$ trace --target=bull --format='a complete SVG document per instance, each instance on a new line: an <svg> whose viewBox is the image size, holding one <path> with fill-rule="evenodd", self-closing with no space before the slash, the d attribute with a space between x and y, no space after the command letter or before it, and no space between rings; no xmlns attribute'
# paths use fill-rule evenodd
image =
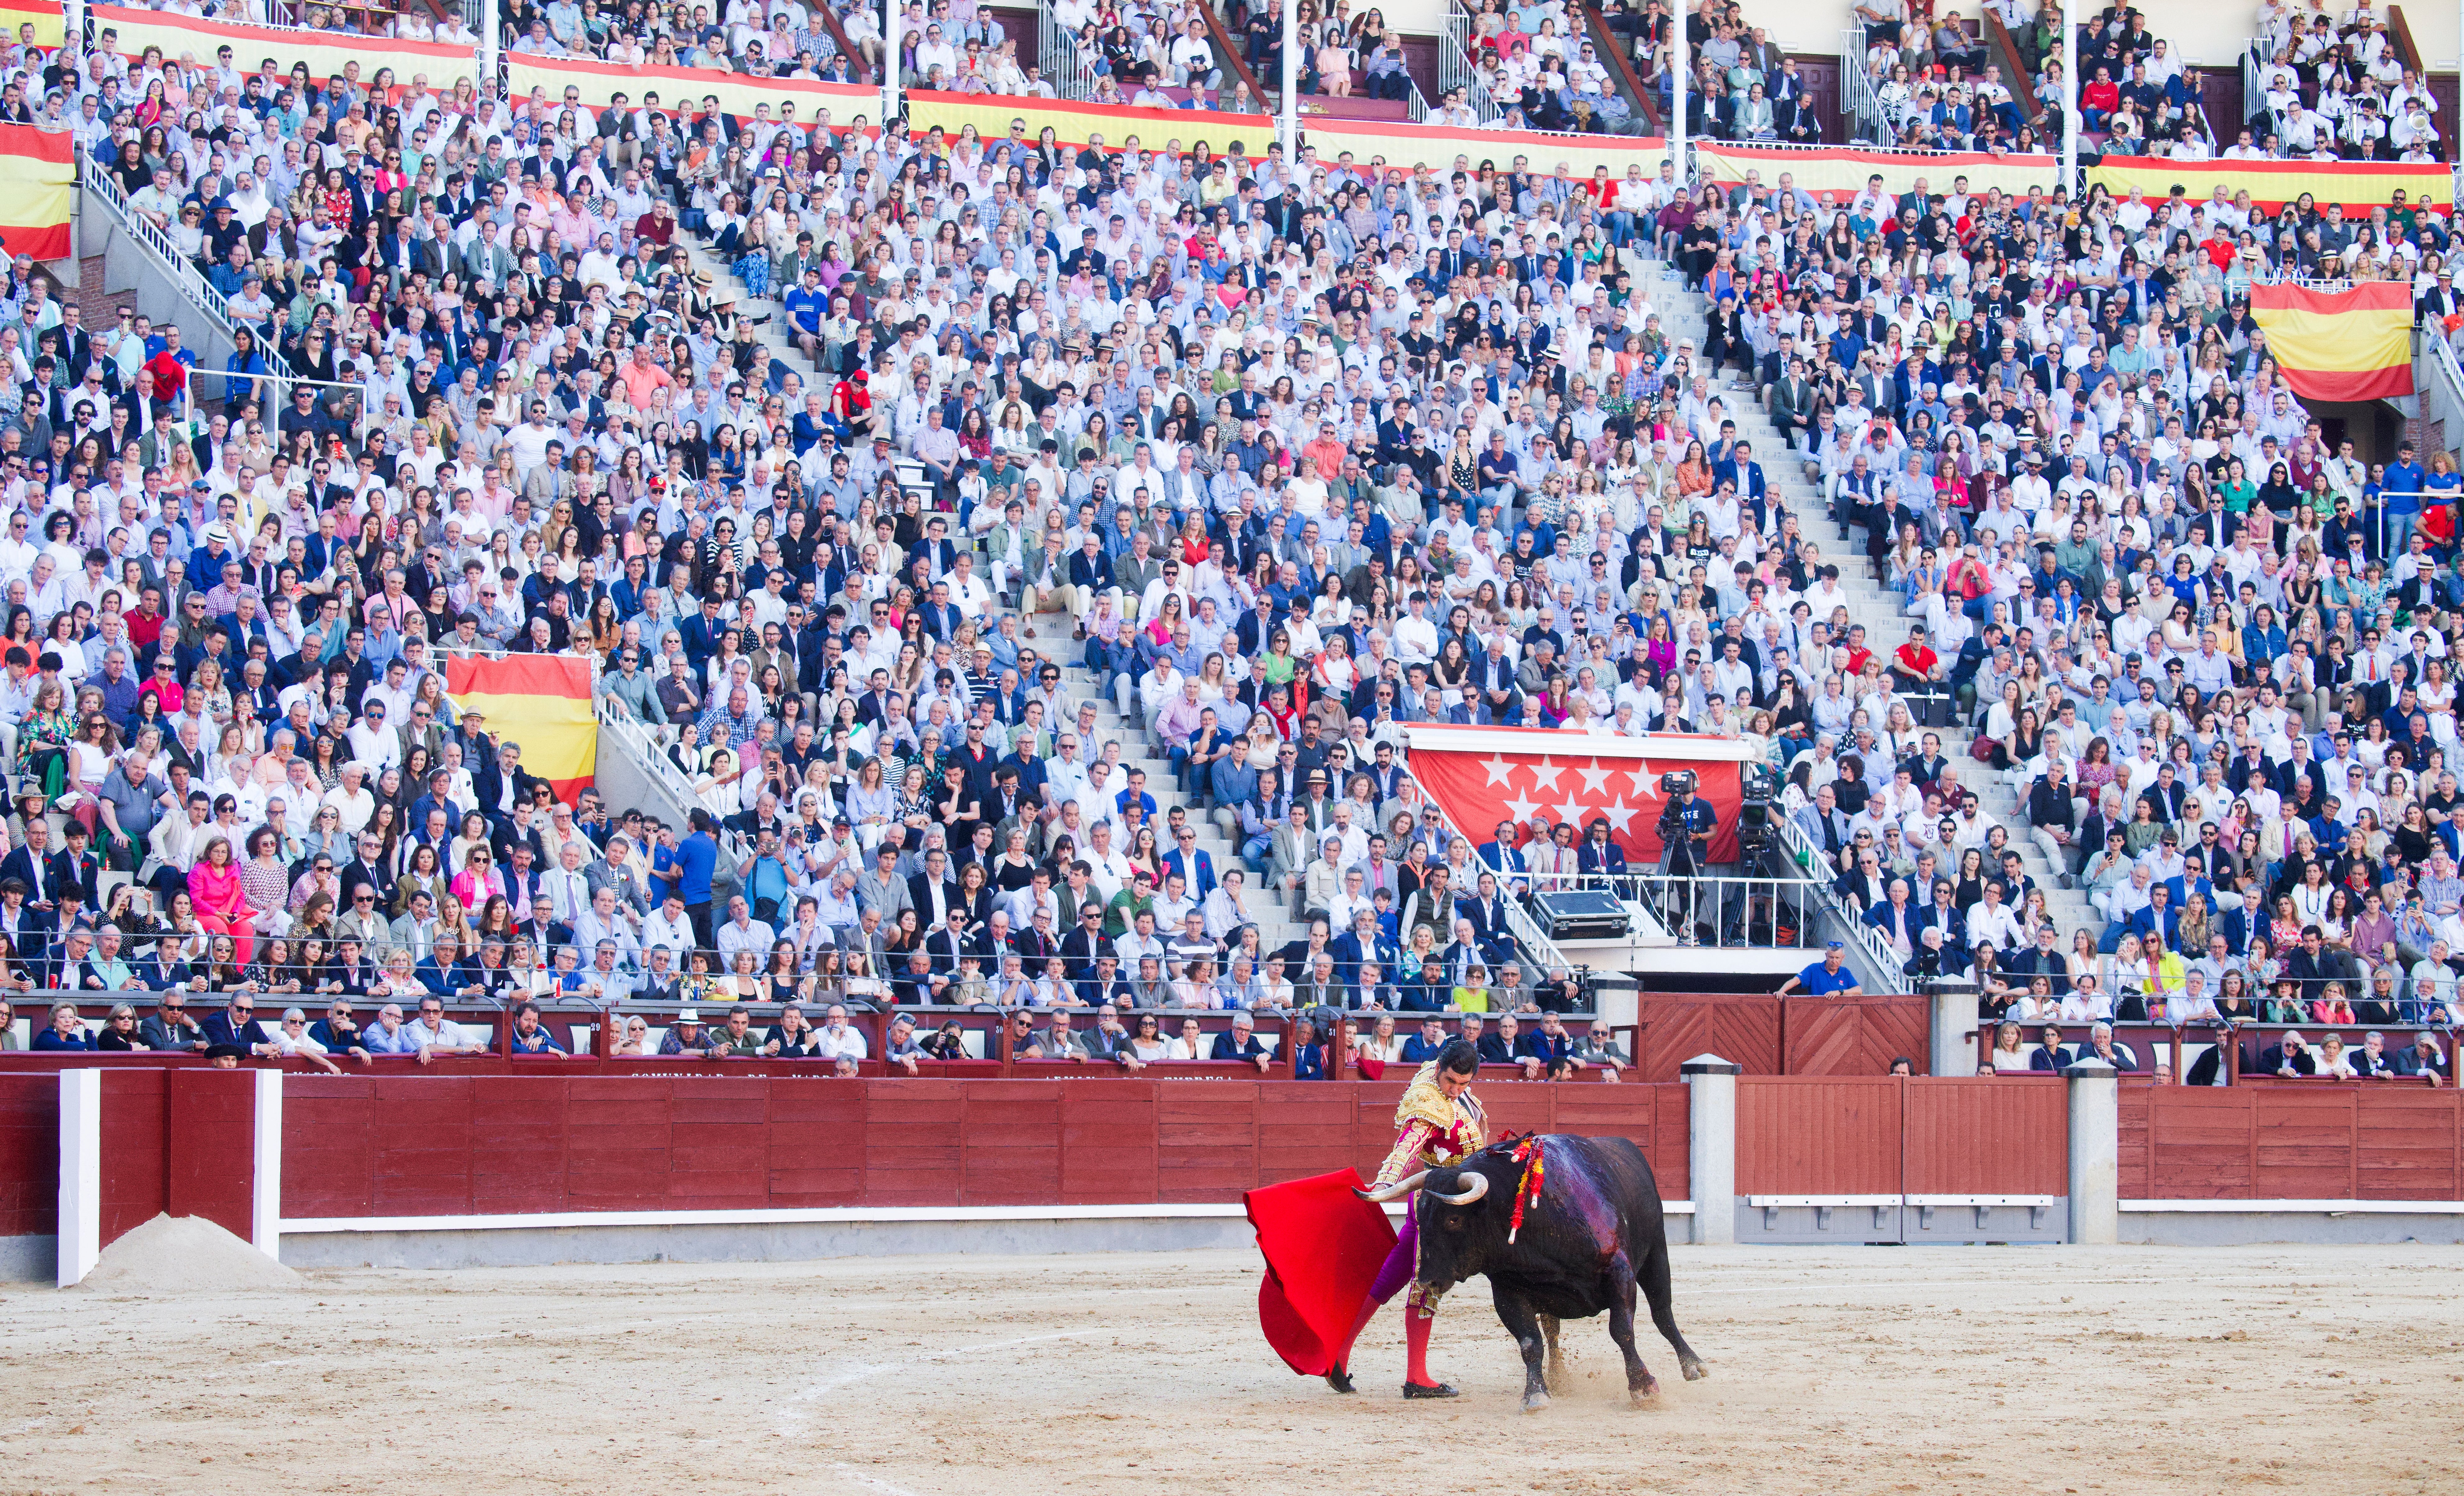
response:
<svg viewBox="0 0 2464 1496"><path fill-rule="evenodd" d="M1528 1139L1544 1153L1543 1189L1537 1201L1527 1200L1519 1229L1511 1226L1514 1199L1526 1177L1526 1165L1513 1156L1520 1140L1494 1144L1454 1167L1433 1168L1363 1195L1379 1202L1413 1194L1419 1241L1418 1282L1438 1293L1484 1273L1489 1280L1497 1314L1517 1342L1526 1367L1525 1412L1539 1412L1566 1383L1557 1343L1560 1321L1609 1313L1609 1331L1624 1359L1630 1397L1636 1405L1650 1405L1661 1390L1637 1350L1634 1322L1638 1286L1648 1302L1654 1325L1677 1353L1685 1380L1701 1379L1708 1370L1681 1334L1673 1315L1670 1265L1662 1199L1649 1163L1630 1139L1547 1134Z"/></svg>

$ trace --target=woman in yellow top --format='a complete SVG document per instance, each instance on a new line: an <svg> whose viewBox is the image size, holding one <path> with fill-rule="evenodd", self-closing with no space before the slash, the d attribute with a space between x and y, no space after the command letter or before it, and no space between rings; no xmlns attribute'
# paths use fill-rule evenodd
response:
<svg viewBox="0 0 2464 1496"><path fill-rule="evenodd" d="M1435 1059L1421 1066L1400 1100L1396 1116L1397 1140L1364 1198L1378 1202L1410 1197L1429 1169L1457 1166L1485 1145L1485 1114L1469 1089L1480 1066L1477 1051L1468 1041L1451 1039ZM1369 1299L1326 1380L1338 1392L1353 1391L1348 1369L1351 1347L1380 1307L1408 1283L1413 1287L1406 1302L1407 1377L1402 1391L1406 1399L1453 1397L1457 1389L1432 1379L1426 1369L1427 1347L1438 1301L1443 1292L1417 1283L1417 1215L1408 1205L1397 1243L1372 1284Z"/></svg>
<svg viewBox="0 0 2464 1496"><path fill-rule="evenodd" d="M1451 988L1450 1006L1462 1013L1488 1013L1491 1008L1486 968L1480 963L1474 962L1466 966L1463 984Z"/></svg>

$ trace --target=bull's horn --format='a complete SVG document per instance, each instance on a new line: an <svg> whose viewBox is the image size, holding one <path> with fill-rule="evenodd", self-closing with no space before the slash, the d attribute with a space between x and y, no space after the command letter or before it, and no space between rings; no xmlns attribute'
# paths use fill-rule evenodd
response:
<svg viewBox="0 0 2464 1496"><path fill-rule="evenodd" d="M1475 1173L1460 1176L1465 1187L1459 1193L1450 1195L1432 1189L1426 1191L1429 1196L1453 1205L1467 1205L1485 1199L1489 1187L1489 1181L1485 1174Z"/></svg>
<svg viewBox="0 0 2464 1496"><path fill-rule="evenodd" d="M1372 1202L1382 1203L1397 1199L1420 1188L1426 1177L1426 1170L1414 1174L1392 1184L1355 1191L1361 1198Z"/></svg>

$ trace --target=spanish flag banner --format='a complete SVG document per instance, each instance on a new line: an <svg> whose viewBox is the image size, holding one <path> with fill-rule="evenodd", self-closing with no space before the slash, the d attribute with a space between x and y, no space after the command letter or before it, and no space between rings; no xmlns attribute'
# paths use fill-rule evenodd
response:
<svg viewBox="0 0 2464 1496"><path fill-rule="evenodd" d="M1304 116L1303 140L1323 164L1335 164L1348 154L1357 165L1380 164L1391 173L1424 167L1442 174L1459 168L1469 171L1485 163L1507 171L1522 157L1529 171L1590 179L1597 167L1606 167L1613 179L1624 180L1628 165L1639 165L1646 179L1657 177L1666 142L1659 137L1545 133L1395 121Z"/></svg>
<svg viewBox="0 0 2464 1496"><path fill-rule="evenodd" d="M1785 173L1793 187L1845 204L1867 187L1870 177L1881 175L1885 190L1895 195L1912 191L1921 180L1928 195L1949 195L1963 181L1971 194L1997 187L2007 195L2025 198L2035 187L2051 187L2059 178L2058 158L2043 155L1996 155L1989 153L1915 153L1827 147L1817 151L1705 143L1694 148L1704 180L1724 186L1743 185L1751 170L1764 186L1775 186Z"/></svg>
<svg viewBox="0 0 2464 1496"><path fill-rule="evenodd" d="M1033 143L1047 126L1054 131L1056 145L1082 146L1098 134L1111 150L1134 138L1140 149L1186 151L1202 143L1221 156L1236 142L1250 155L1262 157L1276 136L1272 116L1103 104L1074 100L948 92L910 91L907 95L909 127L919 136L936 126L954 141L969 123L987 144L1011 139L1015 131Z"/></svg>
<svg viewBox="0 0 2464 1496"><path fill-rule="evenodd" d="M2104 187L2119 198L2136 187L2145 200L2165 201L2178 186L2192 203L2211 200L2217 187L2223 187L2229 199L2246 191L2255 206L2271 213L2307 194L2321 212L2329 204L2342 204L2349 215L2390 205L2400 191L2410 206L2452 206L2454 196L2451 167L2437 164L2225 160L2181 161L2165 158L2107 157L2087 168L2088 184Z"/></svg>
<svg viewBox="0 0 2464 1496"><path fill-rule="evenodd" d="M865 86L786 78L759 78L723 71L653 66L628 66L590 60L512 53L505 59L512 91L517 98L539 89L551 100L561 99L565 87L574 87L582 103L604 108L621 92L631 106L640 107L655 93L661 112L672 115L693 112L706 99L716 98L721 112L748 121L754 118L757 106L769 105L773 118L786 118L785 106L794 105L794 119L806 125L822 120L840 127L859 119L869 124L879 113L880 90Z"/></svg>
<svg viewBox="0 0 2464 1496"><path fill-rule="evenodd" d="M2340 403L2401 397L2413 394L2410 343L2412 307L2409 287L2401 281L2364 282L2343 291L2319 291L2293 284L2255 284L2251 287L2252 314L2266 335L2267 346L2297 395L2308 402Z"/></svg>
<svg viewBox="0 0 2464 1496"><path fill-rule="evenodd" d="M516 654L497 657L450 656L447 661L447 690L459 709L484 712L484 728L501 745L519 745L522 770L547 781L561 800L576 803L580 789L594 781L598 736L589 660L580 656Z"/></svg>
<svg viewBox="0 0 2464 1496"><path fill-rule="evenodd" d="M76 179L73 137L66 133L48 133L25 124L0 124L0 241L7 254L30 253L39 262L72 257L71 213Z"/></svg>
<svg viewBox="0 0 2464 1496"><path fill-rule="evenodd" d="M65 33L63 7L57 3L47 5L30 3L26 0L0 0L0 25L10 42L19 41L24 26L33 25L34 44L48 48L56 48L62 45Z"/></svg>
<svg viewBox="0 0 2464 1496"><path fill-rule="evenodd" d="M134 63L152 48L159 48L165 62L188 61L210 68L223 45L232 48L232 66L243 74L260 73L270 59L282 74L303 61L318 81L354 70L363 84L401 88L423 76L431 87L443 91L463 80L478 81L476 52L471 46L369 36L305 29L266 27L99 3L88 8L98 38L110 34L109 50Z"/></svg>

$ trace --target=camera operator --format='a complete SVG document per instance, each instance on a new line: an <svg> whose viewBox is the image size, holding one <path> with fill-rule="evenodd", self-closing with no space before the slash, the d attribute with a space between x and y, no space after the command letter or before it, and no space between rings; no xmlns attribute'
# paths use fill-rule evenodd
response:
<svg viewBox="0 0 2464 1496"><path fill-rule="evenodd" d="M1710 861L1710 840L1716 828L1716 815L1708 803L1696 797L1696 779L1692 773L1673 773L1662 777L1661 787L1668 798L1657 824L1663 849L1662 873L1669 881L1669 908L1683 910L1683 926L1677 933L1683 945L1698 944L1697 879L1705 874Z"/></svg>

